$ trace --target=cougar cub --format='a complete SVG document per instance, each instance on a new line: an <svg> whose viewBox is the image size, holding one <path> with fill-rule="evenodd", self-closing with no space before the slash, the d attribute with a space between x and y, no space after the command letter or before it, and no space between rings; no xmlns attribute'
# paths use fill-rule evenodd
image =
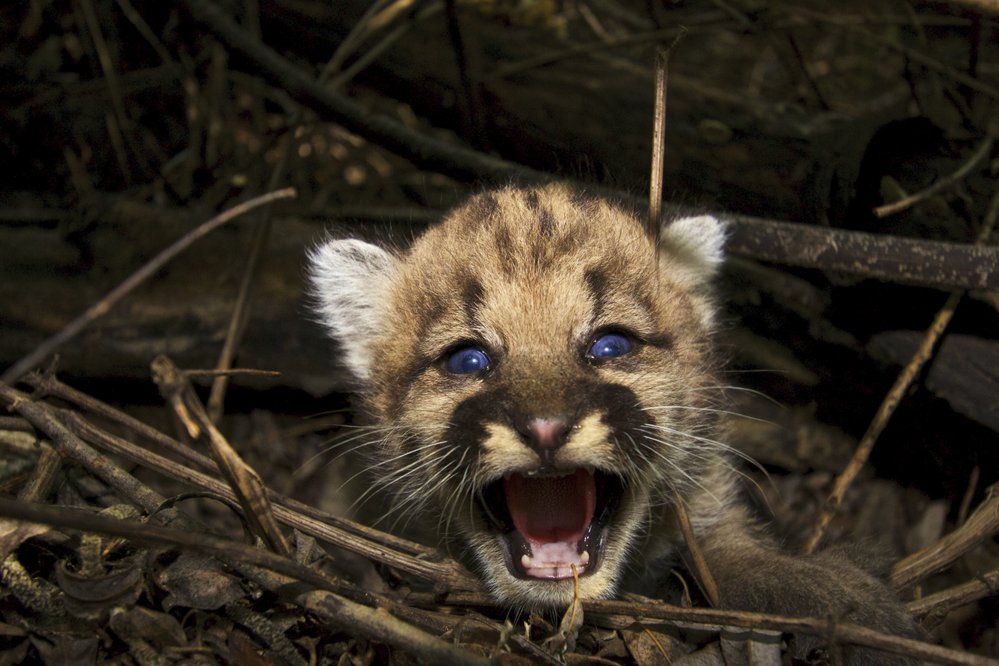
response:
<svg viewBox="0 0 999 666"><path fill-rule="evenodd" d="M358 381L360 406L371 427L373 483L391 494L397 511L465 544L485 584L499 600L517 608L565 606L573 599L575 570L582 598L607 598L627 584L648 593L686 551L673 506L683 501L725 607L797 615L837 617L896 632L911 633L914 626L885 587L846 558L826 553L806 558L781 553L755 526L738 494L730 456L715 434L720 395L712 336L717 311L709 285L722 260L723 226L711 216L677 219L663 228L658 249L635 215L622 207L559 185L509 187L473 196L415 241L408 251L398 253L355 239L328 241L311 253L311 280L321 319L339 345L342 361ZM890 656L854 651L852 663L890 663Z"/></svg>

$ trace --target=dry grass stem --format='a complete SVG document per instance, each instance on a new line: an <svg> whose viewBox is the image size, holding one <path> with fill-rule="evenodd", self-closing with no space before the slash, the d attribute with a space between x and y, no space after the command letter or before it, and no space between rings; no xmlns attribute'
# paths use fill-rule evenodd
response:
<svg viewBox="0 0 999 666"><path fill-rule="evenodd" d="M655 240L655 246L658 247L660 230L662 223L663 192L665 161L666 113L669 50L661 48L656 50L655 75L655 104L653 122L650 181L648 232Z"/></svg>

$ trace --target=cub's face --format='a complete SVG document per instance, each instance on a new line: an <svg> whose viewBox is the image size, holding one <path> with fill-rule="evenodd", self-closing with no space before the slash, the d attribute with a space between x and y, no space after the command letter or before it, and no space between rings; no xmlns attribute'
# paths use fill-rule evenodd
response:
<svg viewBox="0 0 999 666"><path fill-rule="evenodd" d="M499 598L512 604L533 607L567 603L573 597L573 571L584 599L611 595L625 567L675 501L699 490L701 477L714 461L710 438L711 357L709 344L712 310L705 284L720 261L721 226L709 217L679 220L664 229L658 251L636 217L609 203L554 185L539 188L498 190L473 197L398 255L358 240L333 240L311 254L313 286L322 320L339 343L344 362L358 379L362 405L371 421L373 483L390 491L399 513L438 527L441 536L458 538L472 552L486 583Z"/></svg>

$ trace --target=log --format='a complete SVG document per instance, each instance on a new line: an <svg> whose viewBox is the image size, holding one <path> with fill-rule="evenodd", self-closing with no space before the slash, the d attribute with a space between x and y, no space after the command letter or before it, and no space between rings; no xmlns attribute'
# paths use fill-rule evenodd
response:
<svg viewBox="0 0 999 666"><path fill-rule="evenodd" d="M948 401L953 409L999 433L999 341L962 334L952 334L945 337L926 377L926 385L934 393ZM922 337L922 333L910 331L888 331L874 336L868 345L873 356L898 365L904 364L914 353Z"/></svg>

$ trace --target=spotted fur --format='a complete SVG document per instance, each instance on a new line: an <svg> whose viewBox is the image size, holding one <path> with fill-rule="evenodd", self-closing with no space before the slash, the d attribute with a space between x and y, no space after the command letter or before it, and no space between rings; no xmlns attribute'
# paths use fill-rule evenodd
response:
<svg viewBox="0 0 999 666"><path fill-rule="evenodd" d="M648 591L649 580L666 576L661 564L685 553L673 509L678 498L685 503L726 606L824 616L834 613L906 633L913 627L878 582L843 559L825 555L808 559L781 555L754 527L737 495L729 451L716 437L720 392L712 343L716 314L710 283L722 261L723 225L707 216L680 219L664 226L657 249L634 213L621 206L560 185L500 189L474 196L417 239L406 252L393 253L357 240L332 240L311 255L313 286L320 316L343 351L343 361L361 383L360 407L371 424L372 487L387 490L396 502L390 513L434 526L441 537L467 546L482 577L496 597L518 608L566 606L574 593L570 565L582 571L578 589L584 598L612 597L630 574ZM448 371L448 355L469 346L483 351L491 363L486 371L465 375ZM592 342L608 331L632 341L628 352L612 358L593 358ZM788 584L800 573L801 588Z"/></svg>

